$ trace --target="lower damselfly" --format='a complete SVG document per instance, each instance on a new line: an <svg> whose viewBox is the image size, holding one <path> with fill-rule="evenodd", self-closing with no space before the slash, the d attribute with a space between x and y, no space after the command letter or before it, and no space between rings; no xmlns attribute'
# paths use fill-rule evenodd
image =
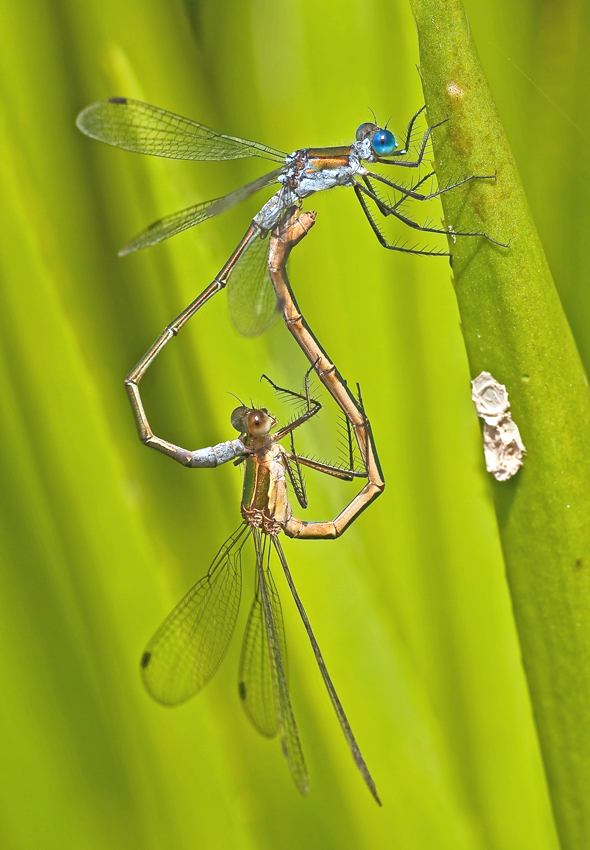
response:
<svg viewBox="0 0 590 850"><path fill-rule="evenodd" d="M229 299L230 316L236 328L245 336L255 336L270 326L277 316L276 303L268 278L268 236L288 208L319 192L341 186L352 188L375 235L384 248L407 253L434 256L449 256L449 252L423 246L389 242L382 233L379 217L396 219L416 232L457 237L484 237L494 244L506 247L485 233L440 228L428 222L419 224L401 208L406 201L429 201L472 180L495 180L495 175L470 175L447 185L424 191L424 186L437 177L432 170L409 185L389 179L373 169L379 166L394 166L407 169L421 169L432 132L446 123L447 118L426 129L414 156L410 150L416 123L425 106L410 119L402 148L391 130L369 122L359 125L354 142L345 146L302 148L288 154L253 141L218 133L201 124L158 107L125 97L114 97L88 105L77 117L77 126L88 136L129 151L174 159L198 161L221 161L256 157L280 164L277 168L222 197L199 203L156 221L131 240L118 254L123 255L151 246L230 209L259 191L277 184L279 188L255 216L242 239L216 278L217 287L223 288L230 282Z"/></svg>
<svg viewBox="0 0 590 850"><path fill-rule="evenodd" d="M189 467L212 467L232 460L245 466L241 505L242 523L221 547L206 575L189 591L163 623L146 648L140 664L146 689L158 702L172 706L183 702L201 690L215 673L227 651L236 624L242 588L242 552L251 537L255 556L255 593L246 625L239 669L239 695L247 715L259 733L271 738L278 734L293 779L302 795L308 792L308 776L289 693L285 631L280 600L271 570L271 553L275 551L302 620L329 696L354 760L376 802L380 803L377 791L338 696L288 566L280 540L281 531L295 537L303 536L318 539L337 536L335 522L303 522L293 516L287 490L288 482L302 508L308 507L302 465L342 480L367 477L366 468L323 463L297 454L292 433L320 411L321 404L310 395L308 381L310 369L306 375L304 393L296 393L269 383L284 397L298 400L305 405L299 416L272 433L278 421L266 408L237 407L230 416L233 427L241 433L237 439L194 452L169 444L168 454ZM287 449L281 443L287 436L290 442ZM348 516L347 525L356 517Z"/></svg>

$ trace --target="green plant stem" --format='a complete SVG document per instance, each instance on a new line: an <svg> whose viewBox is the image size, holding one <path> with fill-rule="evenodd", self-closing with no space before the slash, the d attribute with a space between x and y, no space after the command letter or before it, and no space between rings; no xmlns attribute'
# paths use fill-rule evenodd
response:
<svg viewBox="0 0 590 850"><path fill-rule="evenodd" d="M508 388L512 410L528 451L523 468L511 482L493 484L498 520L514 611L558 832L564 849L590 848L590 550L590 398L587 379L557 294L523 192L512 155L471 38L469 23L460 0L410 0L418 28L422 77L429 125L448 117L449 121L433 133L438 178L442 186L468 174L497 174L497 180L476 181L442 196L446 223L458 231L484 231L510 247L504 250L483 239L457 237L452 242L454 282L472 377L485 369Z"/></svg>

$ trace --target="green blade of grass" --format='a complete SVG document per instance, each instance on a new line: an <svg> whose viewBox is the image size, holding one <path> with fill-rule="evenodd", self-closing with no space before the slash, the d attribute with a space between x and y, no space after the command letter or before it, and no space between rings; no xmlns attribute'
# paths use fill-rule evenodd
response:
<svg viewBox="0 0 590 850"><path fill-rule="evenodd" d="M469 23L460 0L410 0L419 31L421 71L430 124L450 118L433 136L438 178L443 185L470 174L497 174L497 181L478 181L442 197L446 223L458 231L484 231L510 247L503 250L483 240L456 237L452 243L454 281L472 377L486 369L508 387L514 417L528 450L524 468L509 484L494 484L494 495L512 600L555 817L563 848L581 848L590 846L590 809L587 803L590 784L590 739L585 732L590 711L590 522L590 398L587 379L551 277L519 179L516 167L470 34Z"/></svg>

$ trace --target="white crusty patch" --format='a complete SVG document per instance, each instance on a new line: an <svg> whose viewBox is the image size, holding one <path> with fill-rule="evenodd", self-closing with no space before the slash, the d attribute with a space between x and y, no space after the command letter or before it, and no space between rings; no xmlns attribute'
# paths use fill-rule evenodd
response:
<svg viewBox="0 0 590 850"><path fill-rule="evenodd" d="M450 81L446 86L446 89L449 96L455 99L462 99L465 94L464 90L455 82Z"/></svg>
<svg viewBox="0 0 590 850"><path fill-rule="evenodd" d="M506 387L496 381L490 373L482 372L472 382L472 397L478 414L484 421L483 435L484 439L484 452L487 470L499 481L505 481L512 477L524 463L522 457L526 450L521 438L518 427L513 421L509 410L510 406Z"/></svg>

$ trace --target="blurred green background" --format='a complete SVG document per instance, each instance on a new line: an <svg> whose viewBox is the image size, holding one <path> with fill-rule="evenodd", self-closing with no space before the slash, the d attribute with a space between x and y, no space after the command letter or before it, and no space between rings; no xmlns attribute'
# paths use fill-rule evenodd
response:
<svg viewBox="0 0 590 850"><path fill-rule="evenodd" d="M239 522L239 470L189 471L139 445L121 380L165 325L214 277L245 228L256 202L140 255L117 260L116 251L141 228L162 215L221 194L263 172L264 162L190 164L145 158L106 147L81 136L73 124L78 111L93 100L113 95L135 96L231 133L284 149L349 142L370 107L399 134L422 101L414 24L406 2L253 2L5 0L1 7L0 94L0 276L0 401L2 490L0 520L0 722L3 732L0 780L0 838L9 850L64 848L382 848L454 850L549 850L556 842L512 617L448 264L445 259L406 257L381 250L350 191L313 198L319 222L292 259L291 281L307 319L346 379L361 382L387 482L386 494L337 542L284 542L291 569L384 805L378 810L353 766L278 569L289 643L292 697L310 773L310 796L299 798L276 741L262 740L250 726L237 699L238 635L217 677L198 698L173 711L152 703L140 684L138 662L146 641ZM588 5L583 2L468 2L465 7L564 303L586 365L590 360L588 273ZM197 316L144 380L146 407L156 434L193 449L230 437L231 391L283 412L258 377L264 371L286 386L299 387L306 364L280 322L260 340L244 340L231 329L223 294ZM349 486L309 475L310 518L331 518L352 495ZM298 447L308 453L333 454L334 418L330 408L302 432ZM253 579L245 557L244 601L237 633L243 631Z"/></svg>

